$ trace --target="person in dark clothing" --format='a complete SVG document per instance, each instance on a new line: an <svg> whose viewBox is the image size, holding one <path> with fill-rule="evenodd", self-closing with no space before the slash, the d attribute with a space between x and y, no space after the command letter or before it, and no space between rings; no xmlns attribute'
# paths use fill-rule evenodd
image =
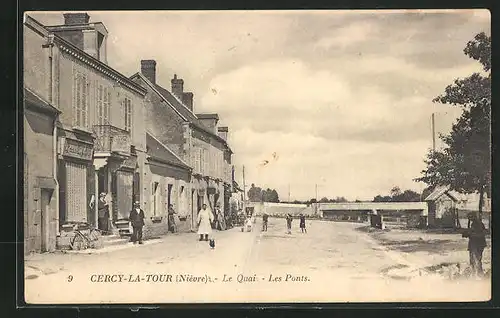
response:
<svg viewBox="0 0 500 318"><path fill-rule="evenodd" d="M176 213L174 209L172 204L170 204L168 208L168 223L169 231L173 232L171 233L176 233L177 231L177 227L174 216Z"/></svg>
<svg viewBox="0 0 500 318"><path fill-rule="evenodd" d="M134 204L134 207L130 213L129 218L129 222L130 220L133 230L133 232L131 237L131 241L135 244L138 242L139 244L143 244L142 237L142 230L145 223L144 222L144 217L145 219L144 211L140 208L140 204L137 200Z"/></svg>
<svg viewBox="0 0 500 318"><path fill-rule="evenodd" d="M291 214L287 214L286 218L287 224L287 234L291 234L291 227L293 219Z"/></svg>
<svg viewBox="0 0 500 318"><path fill-rule="evenodd" d="M109 230L109 206L106 200L106 193L101 193L99 197L98 204L98 228L104 235L108 234Z"/></svg>
<svg viewBox="0 0 500 318"><path fill-rule="evenodd" d="M305 222L305 217L302 213L300 216L300 224L301 232L304 233L304 232L307 233Z"/></svg>
<svg viewBox="0 0 500 318"><path fill-rule="evenodd" d="M268 225L268 216L265 212L263 215L263 231L267 231Z"/></svg>
<svg viewBox="0 0 500 318"><path fill-rule="evenodd" d="M475 275L483 275L482 260L482 255L484 250L486 246L486 231L484 223L478 217L475 213L470 215L469 216L469 227L466 232L462 234L463 237L467 237L469 240L468 244L469 258L470 264Z"/></svg>

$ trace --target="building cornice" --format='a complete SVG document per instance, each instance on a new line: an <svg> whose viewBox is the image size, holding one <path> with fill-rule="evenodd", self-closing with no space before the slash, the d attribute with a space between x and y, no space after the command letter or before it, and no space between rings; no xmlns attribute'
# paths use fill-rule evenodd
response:
<svg viewBox="0 0 500 318"><path fill-rule="evenodd" d="M60 37L55 34L54 39L55 44L57 44L61 51L65 53L86 64L92 68L107 76L118 83L139 94L142 96L146 95L147 90L112 68L111 67L96 59Z"/></svg>
<svg viewBox="0 0 500 318"><path fill-rule="evenodd" d="M53 35L55 44L59 47L61 51L70 55L76 59L84 63L122 85L135 92L145 97L147 90L124 75L115 70L106 64L86 53L71 43L65 40L56 34L50 31L41 23L27 15L24 24L31 29L38 33L42 36L47 37Z"/></svg>

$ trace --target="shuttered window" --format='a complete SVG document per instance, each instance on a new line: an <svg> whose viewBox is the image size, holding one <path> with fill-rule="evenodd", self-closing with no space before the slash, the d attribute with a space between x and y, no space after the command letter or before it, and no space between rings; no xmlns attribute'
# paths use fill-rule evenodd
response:
<svg viewBox="0 0 500 318"><path fill-rule="evenodd" d="M152 185L152 192L151 203L153 211L153 216L155 216L159 215L159 183L157 182L153 182Z"/></svg>
<svg viewBox="0 0 500 318"><path fill-rule="evenodd" d="M89 93L90 83L86 75L80 72L76 71L74 72L73 93L74 119L74 124L79 127L88 128L89 120L88 121L89 99Z"/></svg>
<svg viewBox="0 0 500 318"><path fill-rule="evenodd" d="M87 206L86 197L87 199L86 179L87 173L85 165L71 162L66 162L66 205L67 221L80 222L87 222Z"/></svg>
<svg viewBox="0 0 500 318"><path fill-rule="evenodd" d="M125 130L126 130L130 132L132 128L132 108L131 101L129 98L125 98L123 102L124 115L125 123Z"/></svg>
<svg viewBox="0 0 500 318"><path fill-rule="evenodd" d="M108 125L110 122L110 109L111 93L109 88L99 84L97 90L97 121L99 125Z"/></svg>
<svg viewBox="0 0 500 318"><path fill-rule="evenodd" d="M129 213L132 209L133 191L133 173L121 171L117 171L116 175L117 179L117 189L118 219L125 219L128 217Z"/></svg>

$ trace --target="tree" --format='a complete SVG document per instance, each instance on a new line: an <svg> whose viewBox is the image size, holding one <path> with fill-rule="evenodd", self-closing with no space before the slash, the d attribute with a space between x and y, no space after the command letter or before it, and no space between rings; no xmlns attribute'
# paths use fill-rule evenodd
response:
<svg viewBox="0 0 500 318"><path fill-rule="evenodd" d="M278 193L277 192L275 189L273 189L270 195L271 199L270 203L271 202L279 203L280 202Z"/></svg>
<svg viewBox="0 0 500 318"><path fill-rule="evenodd" d="M393 199L392 198L391 196L386 196L376 195L378 196L374 197L373 202L389 202Z"/></svg>
<svg viewBox="0 0 500 318"><path fill-rule="evenodd" d="M252 182L251 187L248 191L248 197L249 201L254 202L260 202L262 199L262 190L260 187L256 187Z"/></svg>
<svg viewBox="0 0 500 318"><path fill-rule="evenodd" d="M395 186L391 189L390 194L392 198L395 198L402 194L400 187L399 186Z"/></svg>
<svg viewBox="0 0 500 318"><path fill-rule="evenodd" d="M324 197L320 199L319 202L322 203L328 203L329 202L328 198Z"/></svg>
<svg viewBox="0 0 500 318"><path fill-rule="evenodd" d="M421 172L422 176L414 180L424 182L430 186L447 185L453 190L465 193L479 193L479 214L481 218L484 201L484 192L490 193L491 177L490 123L491 119L491 38L484 33L476 34L474 39L468 42L464 50L465 54L471 58L480 62L488 76L475 73L464 79L456 79L453 84L446 87L445 93L435 98L433 102L457 106L463 109L462 114L453 125L451 133L440 137L446 145L442 151L431 150L424 161L428 167Z"/></svg>

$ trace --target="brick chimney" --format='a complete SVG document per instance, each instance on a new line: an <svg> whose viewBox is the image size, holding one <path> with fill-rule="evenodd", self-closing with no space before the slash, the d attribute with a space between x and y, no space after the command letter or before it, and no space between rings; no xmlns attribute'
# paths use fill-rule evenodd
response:
<svg viewBox="0 0 500 318"><path fill-rule="evenodd" d="M154 84L156 84L156 61L154 60L141 60L141 73L150 81Z"/></svg>
<svg viewBox="0 0 500 318"><path fill-rule="evenodd" d="M66 25L74 25L87 24L89 23L90 17L87 13L65 13L67 14L63 14L65 22L63 23Z"/></svg>
<svg viewBox="0 0 500 318"><path fill-rule="evenodd" d="M225 140L226 141L227 141L228 133L228 127L226 126L222 127L218 127L218 136Z"/></svg>
<svg viewBox="0 0 500 318"><path fill-rule="evenodd" d="M182 101L184 105L192 111L193 111L193 93L191 92L185 92L184 94L183 92L183 97Z"/></svg>
<svg viewBox="0 0 500 318"><path fill-rule="evenodd" d="M195 114L204 126L208 128L212 131L213 134L218 134L217 124L219 120L219 118L218 114L214 113L204 113L200 114Z"/></svg>
<svg viewBox="0 0 500 318"><path fill-rule="evenodd" d="M177 74L174 74L174 78L171 81L171 90L174 95L182 101L184 99L183 94L183 86L184 82L182 79L178 79L177 76Z"/></svg>

